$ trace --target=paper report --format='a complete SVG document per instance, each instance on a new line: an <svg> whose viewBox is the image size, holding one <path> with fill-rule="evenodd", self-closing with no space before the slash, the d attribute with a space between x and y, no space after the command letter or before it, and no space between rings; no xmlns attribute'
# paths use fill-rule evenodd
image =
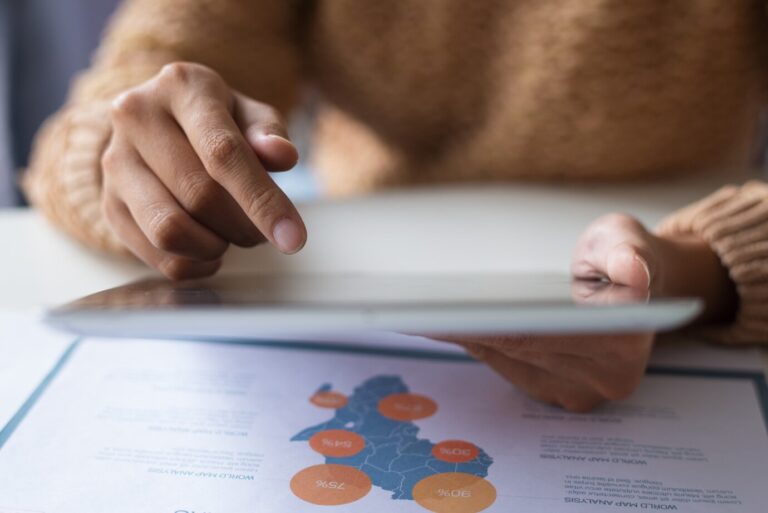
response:
<svg viewBox="0 0 768 513"><path fill-rule="evenodd" d="M59 360L63 354L75 340L74 336L62 334L44 326L39 321L39 313L31 311L13 312L0 311L0 432L13 418Z"/></svg>
<svg viewBox="0 0 768 513"><path fill-rule="evenodd" d="M0 512L88 513L429 512L435 513L649 511L765 513L768 478L768 438L759 383L747 374L663 371L650 373L630 400L605 405L591 414L572 414L531 401L485 367L459 355L296 344L257 345L89 339L80 343L0 451Z"/></svg>

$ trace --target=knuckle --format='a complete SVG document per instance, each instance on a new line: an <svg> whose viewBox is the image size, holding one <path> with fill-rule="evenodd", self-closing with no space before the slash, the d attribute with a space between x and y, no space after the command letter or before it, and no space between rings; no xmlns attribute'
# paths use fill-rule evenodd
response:
<svg viewBox="0 0 768 513"><path fill-rule="evenodd" d="M133 89L122 93L113 100L110 107L110 116L113 122L116 123L138 119L143 113L146 108L146 100L143 94L137 90Z"/></svg>
<svg viewBox="0 0 768 513"><path fill-rule="evenodd" d="M252 194L247 206L247 215L252 219L269 219L276 218L278 215L282 198L282 193L275 187L263 187Z"/></svg>
<svg viewBox="0 0 768 513"><path fill-rule="evenodd" d="M221 86L224 82L216 71L204 65L196 63L179 61L167 64L161 69L157 76L157 81L160 86L176 87L183 86L188 86L194 84L205 84L216 87Z"/></svg>
<svg viewBox="0 0 768 513"><path fill-rule="evenodd" d="M171 252L178 251L186 239L185 226L181 215L175 212L168 212L161 209L150 221L147 236L155 247L164 251Z"/></svg>
<svg viewBox="0 0 768 513"><path fill-rule="evenodd" d="M118 160L117 151L114 145L110 145L103 153L100 160L100 164L106 179L108 175L112 174L117 167Z"/></svg>
<svg viewBox="0 0 768 513"><path fill-rule="evenodd" d="M239 163L243 157L242 151L242 143L237 135L225 130L217 130L210 133L204 138L203 149L207 159L211 163L212 169L208 172L215 173L224 172L231 169Z"/></svg>
<svg viewBox="0 0 768 513"><path fill-rule="evenodd" d="M185 84L189 82L193 76L199 72L202 66L197 64L186 62L173 62L163 66L158 74L158 78L161 83L181 84Z"/></svg>
<svg viewBox="0 0 768 513"><path fill-rule="evenodd" d="M183 204L188 211L195 216L203 214L215 207L216 201L219 191L217 184L212 180L207 177L201 177L196 173L190 173L181 180L179 187L179 192L183 200Z"/></svg>

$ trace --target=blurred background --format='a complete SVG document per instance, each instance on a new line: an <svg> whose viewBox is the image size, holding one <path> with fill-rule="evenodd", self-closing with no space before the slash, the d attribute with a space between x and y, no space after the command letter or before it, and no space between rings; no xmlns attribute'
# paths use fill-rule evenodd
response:
<svg viewBox="0 0 768 513"><path fill-rule="evenodd" d="M16 184L20 170L27 165L31 143L40 124L63 104L71 81L75 74L87 68L109 18L121 0L0 0L0 208L23 205L24 201ZM306 169L302 167L294 172L275 175L276 180L295 200L315 196L316 187ZM306 133L307 120L301 120L293 126L292 135ZM306 137L299 137L300 151L306 144Z"/></svg>
<svg viewBox="0 0 768 513"><path fill-rule="evenodd" d="M120 0L0 0L0 207L19 205L23 202L16 183L19 170L26 166L31 143L38 126L64 102L70 81L77 72L87 68L92 53L98 44L103 27Z"/></svg>
<svg viewBox="0 0 768 513"><path fill-rule="evenodd" d="M27 165L32 140L41 123L61 106L65 99L72 78L79 72L87 68L109 18L121 0L0 0L0 208L23 205L24 201L17 186L18 173ZM296 201L317 196L317 186L305 166L300 165L296 171L273 176L280 186ZM298 145L304 163L309 152L308 136L311 119L307 113L294 118L290 133ZM755 166L765 168L768 130L762 130L761 144L756 147ZM762 126L768 127L768 119Z"/></svg>

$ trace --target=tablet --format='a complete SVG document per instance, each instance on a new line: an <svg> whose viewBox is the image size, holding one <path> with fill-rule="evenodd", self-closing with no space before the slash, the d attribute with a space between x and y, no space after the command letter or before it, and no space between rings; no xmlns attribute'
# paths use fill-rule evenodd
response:
<svg viewBox="0 0 768 513"><path fill-rule="evenodd" d="M419 275L301 275L223 275L209 279L174 282L161 279L150 279L99 292L46 312L47 321L54 326L82 335L130 337L234 340L267 339L273 336L374 331L391 331L416 334L560 334L655 332L672 330L692 321L702 310L702 302L695 298L649 298L647 293L601 282L573 281L568 276L535 274Z"/></svg>

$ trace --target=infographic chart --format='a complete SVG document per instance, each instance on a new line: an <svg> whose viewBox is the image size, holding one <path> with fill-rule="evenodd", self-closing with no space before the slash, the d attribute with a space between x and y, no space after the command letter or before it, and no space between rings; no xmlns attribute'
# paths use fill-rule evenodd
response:
<svg viewBox="0 0 768 513"><path fill-rule="evenodd" d="M437 513L477 513L491 506L496 501L496 489L486 478L494 459L471 441L459 440L432 441L417 437L420 429L414 422L438 414L438 404L431 398L411 392L400 376L376 376L357 386L350 397L333 390L330 384L322 385L309 400L314 406L336 411L331 419L321 424L307 428L294 436L291 440L308 442L309 448L325 457L325 463L304 468L295 474L290 484L292 492L301 499L312 504L328 506L347 504L363 499L374 486L390 492L392 500L411 500L428 510Z"/></svg>

